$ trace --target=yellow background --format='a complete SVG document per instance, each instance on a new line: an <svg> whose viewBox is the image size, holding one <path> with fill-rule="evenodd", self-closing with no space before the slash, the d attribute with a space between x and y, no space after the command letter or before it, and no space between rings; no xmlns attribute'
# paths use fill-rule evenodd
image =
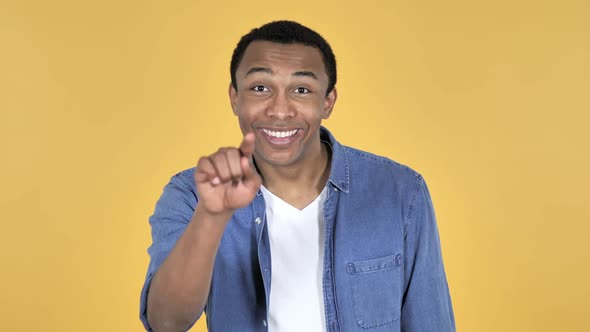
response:
<svg viewBox="0 0 590 332"><path fill-rule="evenodd" d="M199 156L239 142L240 133L227 101L228 70L231 51L241 35L267 21L286 18L300 21L322 33L333 46L339 64L339 98L332 118L325 123L343 143L385 155L421 171L429 184L437 213L448 277L459 331L585 331L590 313L590 255L589 158L590 8L587 1L433 1L316 1L265 2L255 1L0 1L0 151L1 155L0 322L1 331L142 331L138 316L138 300L148 261L146 249L151 242L147 220L164 185L175 172L194 166ZM193 331L205 331L202 321Z"/></svg>

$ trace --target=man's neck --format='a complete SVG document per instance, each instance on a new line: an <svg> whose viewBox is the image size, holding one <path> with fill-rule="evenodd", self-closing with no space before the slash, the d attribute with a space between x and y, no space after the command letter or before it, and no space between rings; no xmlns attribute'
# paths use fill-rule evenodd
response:
<svg viewBox="0 0 590 332"><path fill-rule="evenodd" d="M318 153L306 157L308 162L298 165L290 167L274 167L264 163L259 164L258 167L262 174L264 186L275 195L291 205L299 209L306 207L310 203L317 198L325 186L330 174L331 154L326 144L320 142L320 146Z"/></svg>

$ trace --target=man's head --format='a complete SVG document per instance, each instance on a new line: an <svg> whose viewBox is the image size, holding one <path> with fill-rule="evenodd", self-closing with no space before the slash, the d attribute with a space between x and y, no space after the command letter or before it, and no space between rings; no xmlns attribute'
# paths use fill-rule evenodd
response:
<svg viewBox="0 0 590 332"><path fill-rule="evenodd" d="M254 41L266 41L283 44L300 44L317 48L321 53L326 73L328 77L328 85L326 95L335 87L337 77L336 62L334 54L328 42L320 35L316 32L298 23L291 21L275 21L254 29L241 38L233 52L230 66L230 70L232 86L237 90L236 72L239 65L248 46Z"/></svg>
<svg viewBox="0 0 590 332"><path fill-rule="evenodd" d="M255 133L255 148L254 155L259 166L263 163L276 166L308 166L319 160L321 145L319 134L322 120L329 118L337 98L337 92L334 86L336 74L334 56L330 48L323 38L313 31L294 22L281 21L270 23L252 31L239 42L232 59L232 82L229 87L229 96L233 112L237 117L243 134Z"/></svg>

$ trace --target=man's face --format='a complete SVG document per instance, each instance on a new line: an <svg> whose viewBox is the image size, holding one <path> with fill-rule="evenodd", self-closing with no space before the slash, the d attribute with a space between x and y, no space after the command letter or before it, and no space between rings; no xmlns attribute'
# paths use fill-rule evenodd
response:
<svg viewBox="0 0 590 332"><path fill-rule="evenodd" d="M254 41L248 46L236 71L237 92L230 84L230 99L234 114L238 116L240 127L243 133L254 132L256 139L256 145L254 153L255 159L277 166L287 166L299 163L313 162L306 159L310 156L318 157L320 149L319 130L322 119L327 119L330 115L336 99L336 90L334 89L326 96L328 78L320 51L316 48L299 44L283 44L264 41Z"/></svg>

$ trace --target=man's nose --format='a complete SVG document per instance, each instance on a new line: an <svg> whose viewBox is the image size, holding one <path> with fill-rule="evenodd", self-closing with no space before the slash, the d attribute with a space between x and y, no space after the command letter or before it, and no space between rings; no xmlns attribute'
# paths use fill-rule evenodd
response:
<svg viewBox="0 0 590 332"><path fill-rule="evenodd" d="M270 103L267 108L267 116L280 119L291 118L295 116L295 111L293 106L290 101L287 93L282 92L274 95Z"/></svg>

